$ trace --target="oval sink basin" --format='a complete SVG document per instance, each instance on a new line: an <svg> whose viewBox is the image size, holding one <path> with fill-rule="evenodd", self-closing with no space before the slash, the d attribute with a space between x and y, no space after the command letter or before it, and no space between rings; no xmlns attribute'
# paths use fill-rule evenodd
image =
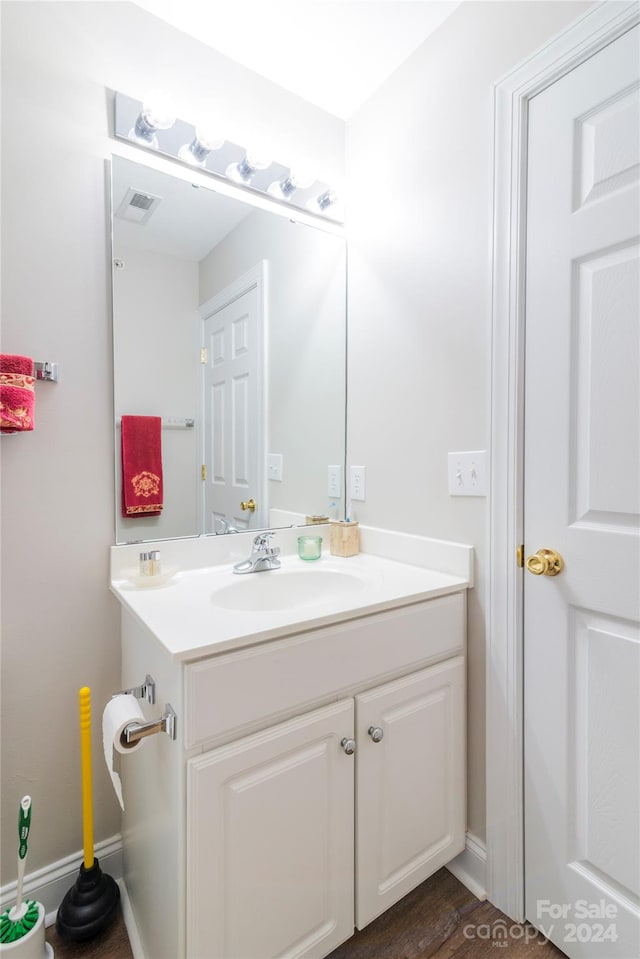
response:
<svg viewBox="0 0 640 959"><path fill-rule="evenodd" d="M261 611L278 610L342 600L361 591L366 583L359 577L345 572L321 569L290 571L280 569L247 574L214 591L211 597L213 604L221 608L238 611Z"/></svg>

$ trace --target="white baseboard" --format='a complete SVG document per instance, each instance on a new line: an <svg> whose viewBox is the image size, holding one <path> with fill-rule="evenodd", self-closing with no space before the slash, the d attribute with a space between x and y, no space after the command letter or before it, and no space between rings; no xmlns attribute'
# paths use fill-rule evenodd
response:
<svg viewBox="0 0 640 959"><path fill-rule="evenodd" d="M63 897L76 880L84 854L80 851L26 875L23 888L24 895L43 904L47 927L55 922L57 911ZM120 888L123 916L129 938L134 959L145 959L141 941L122 875L122 839L119 833L97 844L94 851L103 871L117 880ZM480 900L487 899L486 880L486 848L483 842L468 832L464 851L447 865L449 871ZM0 912L15 902L17 882L13 881L0 888Z"/></svg>
<svg viewBox="0 0 640 959"><path fill-rule="evenodd" d="M76 880L83 860L83 852L79 851L38 870L33 871L25 876L23 891L24 896L42 903L45 911L45 922L47 926L54 924L58 908L67 891L72 887ZM99 860L101 869L116 880L122 877L122 839L120 833L94 845L94 854ZM17 887L17 880L0 887L0 912L14 903Z"/></svg>
<svg viewBox="0 0 640 959"><path fill-rule="evenodd" d="M120 878L118 882L121 894L121 904L124 922L128 935L132 953L134 959L146 959L134 914L131 905L124 879Z"/></svg>
<svg viewBox="0 0 640 959"><path fill-rule="evenodd" d="M465 850L447 865L450 872L474 894L479 900L483 901L487 899L486 869L487 863L486 844L468 832L466 836Z"/></svg>

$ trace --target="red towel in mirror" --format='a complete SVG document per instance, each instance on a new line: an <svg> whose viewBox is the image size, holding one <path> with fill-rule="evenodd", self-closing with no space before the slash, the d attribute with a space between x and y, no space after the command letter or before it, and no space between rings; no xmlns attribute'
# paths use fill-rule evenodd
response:
<svg viewBox="0 0 640 959"><path fill-rule="evenodd" d="M0 433L11 433L34 430L34 419L35 398L34 389L34 367L33 360L29 357L20 355L0 354Z"/></svg>
<svg viewBox="0 0 640 959"><path fill-rule="evenodd" d="M163 488L161 434L161 418L153 416L126 416L121 417L122 498L122 516L128 517L158 516L163 508Z"/></svg>

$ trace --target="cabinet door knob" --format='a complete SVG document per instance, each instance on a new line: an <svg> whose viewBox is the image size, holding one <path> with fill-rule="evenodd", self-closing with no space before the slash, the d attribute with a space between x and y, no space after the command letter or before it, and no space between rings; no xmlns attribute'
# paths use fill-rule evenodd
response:
<svg viewBox="0 0 640 959"><path fill-rule="evenodd" d="M351 755L355 752L356 746L356 740L344 737L340 744L344 751L347 755Z"/></svg>
<svg viewBox="0 0 640 959"><path fill-rule="evenodd" d="M368 728L368 733L374 743L379 743L383 739L384 733L383 729L376 726L372 726Z"/></svg>

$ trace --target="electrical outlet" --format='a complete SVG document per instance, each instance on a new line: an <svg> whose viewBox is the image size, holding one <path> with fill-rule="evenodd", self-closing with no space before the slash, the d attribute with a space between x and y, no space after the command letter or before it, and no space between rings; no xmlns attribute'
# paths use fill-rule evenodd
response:
<svg viewBox="0 0 640 959"><path fill-rule="evenodd" d="M366 466L351 466L350 471L350 499L354 500L363 501L366 499Z"/></svg>
<svg viewBox="0 0 640 959"><path fill-rule="evenodd" d="M448 457L448 472L449 494L453 496L487 496L486 451L481 451L457 452L449 452Z"/></svg>
<svg viewBox="0 0 640 959"><path fill-rule="evenodd" d="M342 494L341 487L341 465L330 465L328 468L328 497L341 498Z"/></svg>
<svg viewBox="0 0 640 959"><path fill-rule="evenodd" d="M283 454L275 454L268 454L267 461L268 479L272 481L282 481L283 477Z"/></svg>

